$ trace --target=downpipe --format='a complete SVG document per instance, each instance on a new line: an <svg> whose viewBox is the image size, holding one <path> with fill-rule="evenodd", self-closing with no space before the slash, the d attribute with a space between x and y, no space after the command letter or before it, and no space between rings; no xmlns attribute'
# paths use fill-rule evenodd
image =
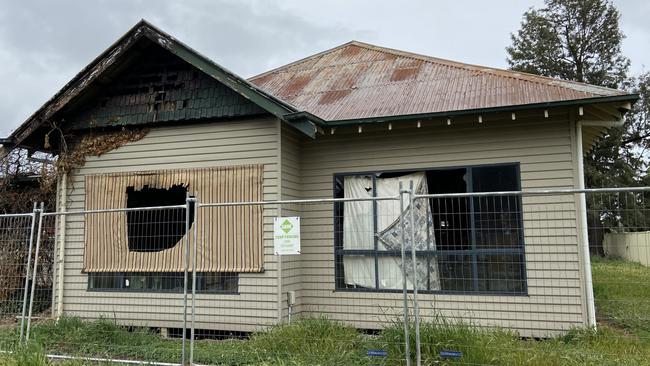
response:
<svg viewBox="0 0 650 366"><path fill-rule="evenodd" d="M579 194L579 212L581 230L583 259L586 287L587 316L588 326L594 329L597 328L595 303L593 287L593 280L589 244L587 213L586 194L583 192ZM621 127L624 123L623 118L615 121L588 121L576 120L576 138L578 166L578 189L585 190L583 138L582 131L584 126L599 127Z"/></svg>
<svg viewBox="0 0 650 366"><path fill-rule="evenodd" d="M589 327L596 328L595 308L593 286L591 263L588 238L586 197L585 193L579 193L579 212L581 231L583 260L585 277L585 285L587 308L587 322ZM582 121L576 121L576 138L578 166L578 189L585 189L584 170L584 157L582 131L583 124Z"/></svg>

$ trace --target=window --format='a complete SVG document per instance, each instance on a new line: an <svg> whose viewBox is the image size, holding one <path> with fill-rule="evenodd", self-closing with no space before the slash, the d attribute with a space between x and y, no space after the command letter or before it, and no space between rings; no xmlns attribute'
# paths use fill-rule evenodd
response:
<svg viewBox="0 0 650 366"><path fill-rule="evenodd" d="M129 251L136 252L157 252L172 248L179 243L185 234L186 229L185 210L180 208L172 208L163 210L147 211L127 211L127 234ZM140 190L136 190L132 187L127 187L127 208L150 207L163 206L182 205L186 203L187 187L182 185L173 185L168 189L144 187ZM190 207L190 222L193 222L194 208Z"/></svg>
<svg viewBox="0 0 650 366"><path fill-rule="evenodd" d="M184 273L180 272L157 273L149 272L135 272L131 273L117 272L109 273L89 273L89 290L102 291L163 292L182 293L184 286ZM238 292L238 273L206 273L197 273L197 292L202 293L226 293L233 294ZM188 273L188 291L191 291L192 285L192 274Z"/></svg>
<svg viewBox="0 0 650 366"><path fill-rule="evenodd" d="M375 291L396 291L402 289L401 234L405 233L404 244L408 251L407 262L407 287L412 288L416 283L419 290L434 292L526 294L526 284L521 200L519 196L490 196L479 197L448 197L417 200L412 210L417 224L415 230L416 274L414 279L411 256L409 202L404 202L405 211L401 213L398 201L371 201L337 203L335 207L335 233L336 289ZM376 172L360 174L337 174L334 178L334 196L340 198L389 196L398 195L400 181L407 187L412 180L418 194L428 194L506 191L520 190L519 164L498 165L391 172Z"/></svg>

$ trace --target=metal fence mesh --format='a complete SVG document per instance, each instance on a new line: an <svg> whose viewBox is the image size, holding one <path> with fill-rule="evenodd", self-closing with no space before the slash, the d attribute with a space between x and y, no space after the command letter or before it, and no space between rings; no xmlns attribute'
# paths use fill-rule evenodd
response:
<svg viewBox="0 0 650 366"><path fill-rule="evenodd" d="M136 360L176 364L361 364L368 365L419 364L515 365L524 364L643 364L650 354L650 266L650 227L647 189L595 190L585 193L586 227L581 217L582 203L579 191L556 191L531 193L493 192L470 194L410 194L407 186L401 196L265 202L203 203L190 198L185 205L60 213L38 213L0 217L0 296L0 350L14 351L19 343L23 305L30 342L37 343L50 355ZM205 271L195 259L218 258L217 254L201 253L206 232L222 231L245 237L249 234L227 229L243 218L229 214L201 222L199 218L215 214L220 207L262 206L263 269ZM277 218L299 217L300 254L276 255L274 224ZM589 290L593 286L598 331L589 331ZM66 225L64 257L59 257L62 225ZM91 244L100 242L113 251L99 251ZM247 248L230 254L245 257ZM589 248L581 240L586 231Z"/></svg>
<svg viewBox="0 0 650 366"><path fill-rule="evenodd" d="M18 340L13 333L13 325L20 320L25 311L23 307L28 295L26 287L30 283L26 281L25 274L33 261L29 256L30 239L34 232L33 224L34 220L31 214L24 215L0 215L0 328L4 331L0 332L0 349L13 349Z"/></svg>

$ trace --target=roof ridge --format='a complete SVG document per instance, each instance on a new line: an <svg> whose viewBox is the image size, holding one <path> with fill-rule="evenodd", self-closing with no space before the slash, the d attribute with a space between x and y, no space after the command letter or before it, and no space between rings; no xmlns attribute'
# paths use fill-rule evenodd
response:
<svg viewBox="0 0 650 366"><path fill-rule="evenodd" d="M378 52L388 53L402 57L410 58L454 68L477 72L487 73L498 76L514 79L525 82L543 85L550 85L572 90L576 91L584 91L584 88L589 88L593 93L593 89L602 90L606 95L615 92L623 93L616 89L594 85L586 83L567 80L529 73L455 61L441 58L372 44L355 40L350 41L340 45L303 58L285 65L277 67L247 79L248 81L252 81L270 74L282 71L343 48L352 45L373 51Z"/></svg>
<svg viewBox="0 0 650 366"><path fill-rule="evenodd" d="M560 87L575 90L581 90L578 88L574 88L561 84L570 84L579 87L584 87L601 89L608 92L623 92L621 90L586 83L523 72L467 63L406 51L396 49L353 40L348 43L374 51L381 52L385 52L404 57L418 59L428 62L433 62L448 66L466 70L489 73L499 76L513 78L521 81L547 85L552 83ZM528 76L528 78L521 76Z"/></svg>
<svg viewBox="0 0 650 366"><path fill-rule="evenodd" d="M269 74L280 71L282 69L289 68L319 57L343 48L349 45L353 44L359 41L352 40L345 43L325 50L305 57L289 63L274 68L256 75L250 77L245 80L249 81L253 81L255 79L261 78Z"/></svg>

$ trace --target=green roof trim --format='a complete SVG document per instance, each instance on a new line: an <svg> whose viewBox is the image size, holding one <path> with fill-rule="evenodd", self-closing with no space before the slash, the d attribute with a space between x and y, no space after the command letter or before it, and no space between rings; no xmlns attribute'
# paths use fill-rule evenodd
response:
<svg viewBox="0 0 650 366"><path fill-rule="evenodd" d="M513 112L522 110L539 109L568 106L582 106L592 104L615 102L634 102L639 99L639 94L626 94L628 95L597 97L551 102L526 104L477 109L471 109L441 112L390 116L386 116L355 119L325 121L306 112L301 112L297 113L311 116L310 120L316 124L323 127L333 127L349 125L367 124L382 123L396 121L428 119L491 113L508 112Z"/></svg>

